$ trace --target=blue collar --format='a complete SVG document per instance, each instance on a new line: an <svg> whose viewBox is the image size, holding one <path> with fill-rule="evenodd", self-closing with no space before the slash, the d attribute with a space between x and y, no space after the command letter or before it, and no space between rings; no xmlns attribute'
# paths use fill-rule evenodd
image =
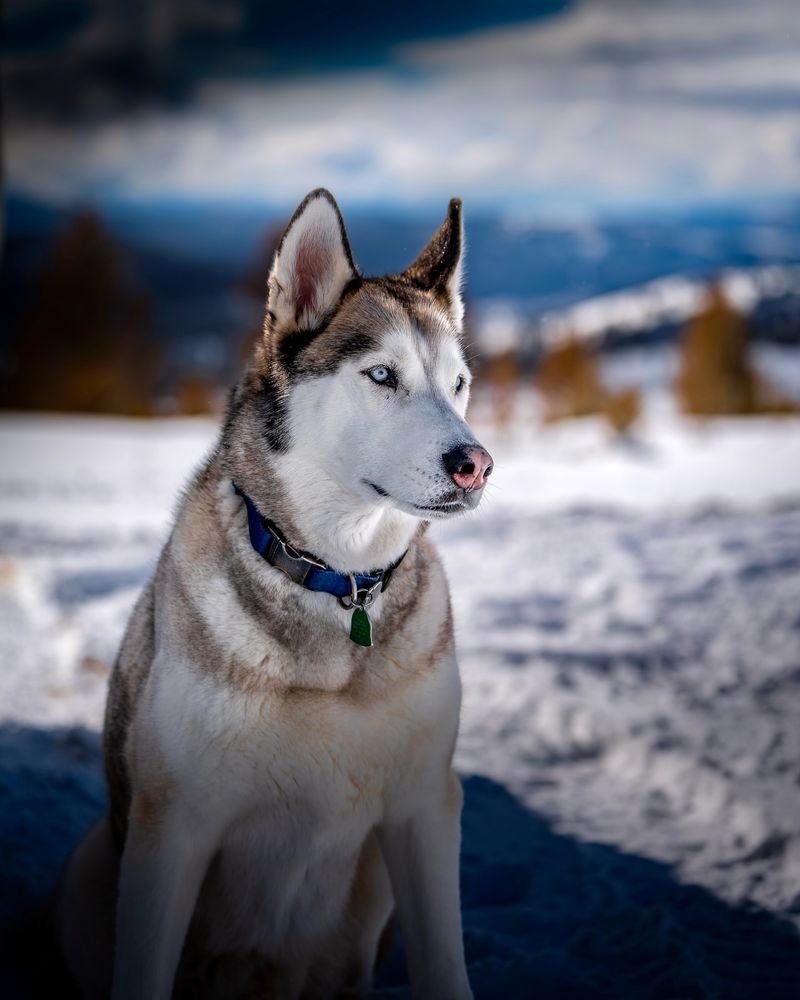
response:
<svg viewBox="0 0 800 1000"><path fill-rule="evenodd" d="M386 589L393 573L405 556L406 552L388 568L367 574L343 574L332 569L320 560L291 546L274 524L260 513L253 502L234 482L235 493L243 498L246 507L250 541L254 550L273 566L281 571L295 582L312 591L328 593L338 598L345 608L354 606L364 607L370 605L376 594Z"/></svg>

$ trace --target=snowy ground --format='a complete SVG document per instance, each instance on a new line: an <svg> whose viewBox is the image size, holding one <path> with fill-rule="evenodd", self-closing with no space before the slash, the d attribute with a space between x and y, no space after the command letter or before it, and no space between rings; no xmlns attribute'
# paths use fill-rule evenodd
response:
<svg viewBox="0 0 800 1000"><path fill-rule="evenodd" d="M435 531L451 575L465 692L458 765L466 780L463 887L467 951L476 997L800 997L800 617L800 419L725 420L697 426L676 417L663 390L665 358L652 352L615 358L607 373L613 382L635 381L647 389L647 414L632 440L617 443L592 419L541 431L532 421L533 400L521 400L518 428L504 440L482 435L498 461L494 486L480 511ZM16 917L48 889L72 844L104 802L98 740L108 668L135 595L153 566L177 489L213 439L214 425L204 420L160 422L5 416L0 424L0 919ZM800 385L797 354L763 351L763 368L790 390ZM381 975L384 993L403 995L403 965L396 955ZM0 981L2 995L26 997L24 981L8 972Z"/></svg>

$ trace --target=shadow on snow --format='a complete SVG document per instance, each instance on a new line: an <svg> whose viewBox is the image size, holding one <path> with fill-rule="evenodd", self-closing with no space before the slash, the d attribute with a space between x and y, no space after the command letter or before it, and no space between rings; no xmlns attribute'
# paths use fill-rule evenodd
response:
<svg viewBox="0 0 800 1000"><path fill-rule="evenodd" d="M466 952L475 998L561 1000L576 998L709 998L775 1000L800 996L800 940L792 927L763 911L728 906L703 889L678 883L668 866L556 832L549 821L523 807L501 785L477 775L465 779L462 858L462 895ZM0 732L0 922L12 925L47 895L74 844L106 803L99 736L82 729L46 730L5 725ZM7 1000L28 1000L35 995L21 953L7 954L0 977L0 993ZM408 995L401 943L377 976L376 998Z"/></svg>

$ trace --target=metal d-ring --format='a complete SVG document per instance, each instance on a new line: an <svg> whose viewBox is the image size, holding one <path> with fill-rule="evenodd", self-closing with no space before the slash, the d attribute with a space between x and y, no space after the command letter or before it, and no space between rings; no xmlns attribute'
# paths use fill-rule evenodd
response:
<svg viewBox="0 0 800 1000"><path fill-rule="evenodd" d="M348 573L351 584L351 595L342 596L338 598L340 603L346 610L356 606L363 608L369 607L373 602L375 598L374 592L381 582L381 579L368 588L358 588L354 574Z"/></svg>

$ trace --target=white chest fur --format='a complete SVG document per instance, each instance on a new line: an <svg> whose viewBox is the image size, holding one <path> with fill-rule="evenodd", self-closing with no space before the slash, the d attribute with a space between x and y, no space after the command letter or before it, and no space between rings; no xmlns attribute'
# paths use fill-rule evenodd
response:
<svg viewBox="0 0 800 1000"><path fill-rule="evenodd" d="M159 746L157 765L167 782L187 802L198 823L214 822L219 845L199 900L198 915L209 914L207 933L214 950L247 949L275 955L291 941L294 948L310 947L341 914L364 839L383 819L387 800L413 795L431 759L447 760L457 726L460 682L452 655L428 671L385 687L367 677L343 692L280 688L248 694L201 673L190 663L155 661L132 749L145 768L150 764L146 747ZM374 649L374 674L398 668Z"/></svg>

